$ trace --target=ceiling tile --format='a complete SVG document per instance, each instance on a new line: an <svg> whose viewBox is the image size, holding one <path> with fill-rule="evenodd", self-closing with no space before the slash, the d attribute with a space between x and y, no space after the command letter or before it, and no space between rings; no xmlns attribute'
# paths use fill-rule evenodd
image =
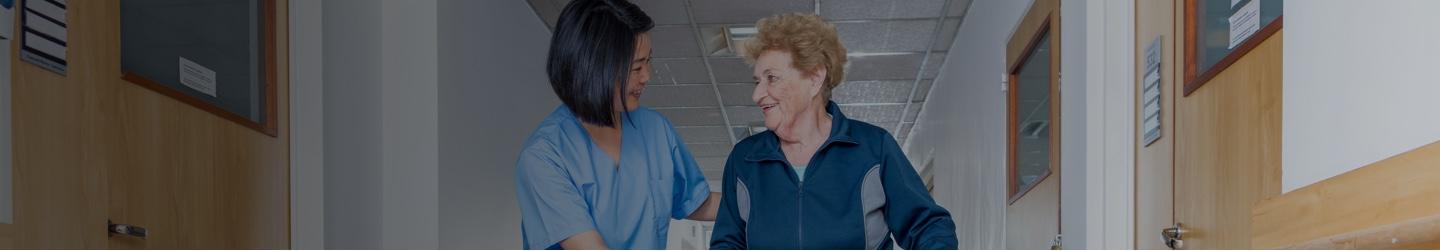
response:
<svg viewBox="0 0 1440 251"><path fill-rule="evenodd" d="M710 142L712 143L686 143L686 146L693 156L698 158L703 157L727 157L734 146L728 142L718 143Z"/></svg>
<svg viewBox="0 0 1440 251"><path fill-rule="evenodd" d="M713 86L709 84L687 84L685 85L659 85L647 86L640 100L641 104L652 107L710 107L719 106L714 90Z"/></svg>
<svg viewBox="0 0 1440 251"><path fill-rule="evenodd" d="M747 126L752 122L763 122L764 118L761 110L756 106L727 106L726 108L731 121L731 124L735 126Z"/></svg>
<svg viewBox="0 0 1440 251"><path fill-rule="evenodd" d="M905 113L905 122L914 122L917 118L923 106L923 102L919 103L912 103L909 107L909 111Z"/></svg>
<svg viewBox="0 0 1440 251"><path fill-rule="evenodd" d="M755 85L751 83L739 83L735 84L719 84L717 86L721 95L721 100L724 105L729 106L738 106L755 105L755 102L751 98L755 89Z"/></svg>
<svg viewBox="0 0 1440 251"><path fill-rule="evenodd" d="M912 102L922 102L926 100L928 95L933 87L934 79L926 79L919 82L919 87L912 98Z"/></svg>
<svg viewBox="0 0 1440 251"><path fill-rule="evenodd" d="M922 52L928 49L929 43L934 40L934 32L937 21L932 19L919 20L870 21L860 22L844 22L836 23L836 28L842 43L851 52Z"/></svg>
<svg viewBox="0 0 1440 251"><path fill-rule="evenodd" d="M681 84L710 83L709 75L702 60L698 58L686 59L677 59L657 58L652 61L652 76L649 84L655 85L676 84Z"/></svg>
<svg viewBox="0 0 1440 251"><path fill-rule="evenodd" d="M866 56L853 56L849 58L850 62L846 79L854 81L865 80L890 80L913 79L924 57L924 53L907 53L905 54L893 54Z"/></svg>
<svg viewBox="0 0 1440 251"><path fill-rule="evenodd" d="M737 141L748 137L751 136L750 132L748 127L744 126L734 126L730 129L735 132L735 134Z"/></svg>
<svg viewBox="0 0 1440 251"><path fill-rule="evenodd" d="M952 17L963 17L969 9L967 9L971 4L972 0L953 0L947 12L947 16Z"/></svg>
<svg viewBox="0 0 1440 251"><path fill-rule="evenodd" d="M730 143L729 135L724 126L679 126L674 128L681 137L684 142L691 143L713 143L718 142L728 144Z"/></svg>
<svg viewBox="0 0 1440 251"><path fill-rule="evenodd" d="M650 34L654 45L661 45L659 46L652 46L652 57L661 58L700 57L699 43L696 42L694 30L688 26L672 26L658 26L651 30Z"/></svg>
<svg viewBox="0 0 1440 251"><path fill-rule="evenodd" d="M721 178L720 173L723 172L726 157L697 157L696 160L697 163L708 178L715 179ZM713 169L714 174L710 173Z"/></svg>
<svg viewBox="0 0 1440 251"><path fill-rule="evenodd" d="M899 137L907 137L913 129L915 123L911 122L901 123L901 129L900 129L898 134L896 135Z"/></svg>
<svg viewBox="0 0 1440 251"><path fill-rule="evenodd" d="M724 57L716 58L712 57L710 60L715 75L716 81L723 83L740 83L753 82L752 69L742 58L734 57Z"/></svg>
<svg viewBox="0 0 1440 251"><path fill-rule="evenodd" d="M933 79L937 77L943 65L946 60L947 53L943 52L932 52L930 55L930 61L925 65L925 69L921 78L924 79Z"/></svg>
<svg viewBox="0 0 1440 251"><path fill-rule="evenodd" d="M673 125L678 126L713 126L724 125L724 121L722 118L721 112L718 107L703 107L701 108L652 108L670 120Z"/></svg>
<svg viewBox="0 0 1440 251"><path fill-rule="evenodd" d="M640 7L646 14L650 16L656 25L689 24L689 17L684 5L684 1L666 0L629 0L633 3Z"/></svg>
<svg viewBox="0 0 1440 251"><path fill-rule="evenodd" d="M759 19L782 13L801 12L814 13L814 0L785 0L781 1L771 0L693 0L691 5L695 23L701 24L753 24Z"/></svg>
<svg viewBox="0 0 1440 251"><path fill-rule="evenodd" d="M871 80L867 81L848 81L843 83L834 90L832 94L831 100L841 104L864 103L904 103L909 96L913 82L912 80L892 80L884 81Z"/></svg>
<svg viewBox="0 0 1440 251"><path fill-rule="evenodd" d="M958 18L949 18L942 22L943 26L941 27L940 34L933 39L935 39L934 50L949 50L957 36L958 28L962 20Z"/></svg>
<svg viewBox="0 0 1440 251"><path fill-rule="evenodd" d="M894 123L898 122L903 113L901 111L904 109L903 104L888 104L884 105L841 105L840 107L847 117L874 125L889 129L890 127L894 127Z"/></svg>
<svg viewBox="0 0 1440 251"><path fill-rule="evenodd" d="M908 0L904 1L884 0L819 0L820 14L828 19L837 20L880 19L927 18L938 17L944 9L945 0Z"/></svg>

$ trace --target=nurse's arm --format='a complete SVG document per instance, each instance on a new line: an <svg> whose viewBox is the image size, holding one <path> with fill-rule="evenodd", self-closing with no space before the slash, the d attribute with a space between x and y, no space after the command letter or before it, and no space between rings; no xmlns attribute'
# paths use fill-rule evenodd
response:
<svg viewBox="0 0 1440 251"><path fill-rule="evenodd" d="M711 192L699 208L690 214L687 219L699 221L714 221L716 217L720 203L721 193L715 192Z"/></svg>
<svg viewBox="0 0 1440 251"><path fill-rule="evenodd" d="M561 247L566 250L605 250L609 249L600 235L594 229L576 234L567 238L560 243Z"/></svg>

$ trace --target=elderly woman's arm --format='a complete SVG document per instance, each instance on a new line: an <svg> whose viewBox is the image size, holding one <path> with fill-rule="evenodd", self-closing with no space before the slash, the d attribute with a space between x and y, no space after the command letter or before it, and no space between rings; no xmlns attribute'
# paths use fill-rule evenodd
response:
<svg viewBox="0 0 1440 251"><path fill-rule="evenodd" d="M746 222L740 217L740 213L737 207L736 189L736 185L739 181L739 177L734 173L736 161L733 156L727 162L722 175L722 181L727 185L723 185L721 197L718 207L713 232L712 231L711 249L721 250L728 249L749 249L746 236Z"/></svg>
<svg viewBox="0 0 1440 251"><path fill-rule="evenodd" d="M885 157L881 173L881 177L887 200L886 221L895 240L900 247L907 250L926 249L957 249L954 223L947 210L936 204L913 167L890 135L885 135L883 144Z"/></svg>

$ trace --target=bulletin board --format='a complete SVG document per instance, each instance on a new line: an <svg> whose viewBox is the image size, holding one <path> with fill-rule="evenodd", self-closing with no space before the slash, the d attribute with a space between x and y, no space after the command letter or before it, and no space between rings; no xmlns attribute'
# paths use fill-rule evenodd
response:
<svg viewBox="0 0 1440 251"><path fill-rule="evenodd" d="M275 2L271 0L121 0L121 71L125 80L147 88L271 136L276 136L275 21Z"/></svg>

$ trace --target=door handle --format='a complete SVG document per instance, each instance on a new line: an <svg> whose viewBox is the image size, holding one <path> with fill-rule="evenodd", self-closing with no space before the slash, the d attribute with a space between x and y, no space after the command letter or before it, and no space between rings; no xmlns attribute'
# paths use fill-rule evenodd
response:
<svg viewBox="0 0 1440 251"><path fill-rule="evenodd" d="M145 227L131 225L127 224L116 224L112 222L107 221L107 231L111 237L118 235L123 236L129 236L138 238L142 239L146 239L148 235L148 231Z"/></svg>
<svg viewBox="0 0 1440 251"><path fill-rule="evenodd" d="M1162 239L1167 247L1174 249L1183 249L1183 236L1187 231L1183 229L1181 223L1176 222L1173 226L1169 228L1165 228L1161 230Z"/></svg>

